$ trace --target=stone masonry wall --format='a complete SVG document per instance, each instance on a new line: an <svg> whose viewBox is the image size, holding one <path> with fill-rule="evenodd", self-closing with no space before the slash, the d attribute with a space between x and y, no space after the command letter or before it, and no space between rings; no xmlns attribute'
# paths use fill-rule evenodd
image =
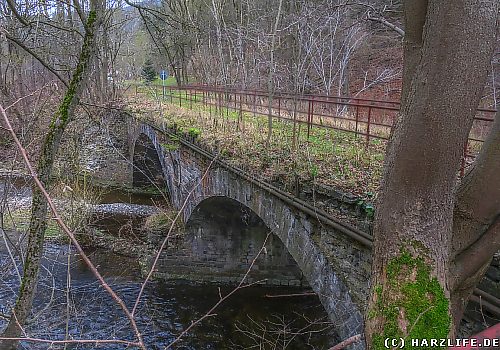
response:
<svg viewBox="0 0 500 350"><path fill-rule="evenodd" d="M164 251L158 265L158 272L157 276L166 279L181 279L205 283L230 284L238 284L243 278L253 261L255 261L246 281L250 283L257 282L270 285L293 286L308 286L307 281L279 238L273 234L267 235L269 231L261 221L246 217L248 213L240 211L237 204L228 203L222 199L209 200L199 206L203 209L192 215L186 227L186 234L181 239L177 239ZM211 209L216 207L227 215L227 221L218 220L207 213L207 209ZM218 201L234 206L233 210L227 206L218 206Z"/></svg>

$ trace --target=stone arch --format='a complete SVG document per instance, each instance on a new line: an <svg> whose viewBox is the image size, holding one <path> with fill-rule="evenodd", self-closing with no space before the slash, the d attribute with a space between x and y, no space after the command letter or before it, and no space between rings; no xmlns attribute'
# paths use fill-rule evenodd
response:
<svg viewBox="0 0 500 350"><path fill-rule="evenodd" d="M139 124L137 136L142 132L149 137L159 156L171 203L174 208L181 209L184 222L188 221L196 207L204 200L211 197L227 197L240 203L254 211L283 243L302 271L312 289L317 293L331 320L335 323L338 334L343 339L363 332L363 322L362 309L366 299L367 279L369 275L370 257L364 246L335 231L332 227L323 225L316 220L263 188L221 165L215 164L194 150L181 144L176 148L164 147L172 141L164 133L146 124ZM362 343L353 347L359 349L363 348Z"/></svg>
<svg viewBox="0 0 500 350"><path fill-rule="evenodd" d="M319 297L332 322L336 325L336 330L342 340L356 334L363 334L363 318L361 310L351 297L350 290L339 277L325 255L312 237L318 233L319 228L310 220L296 212L281 201L271 201L263 191L255 191L255 195L250 194L247 186L243 185L236 190L232 191L231 179L236 180L227 171L217 168L211 174L215 174L215 178L211 177L208 183L208 187L212 185L216 188L206 188L202 189L203 194L195 192L194 197L184 211L184 217L188 220L198 205L208 198L224 196L232 199L247 207L257 214L268 228L279 238L295 261L310 286ZM353 349L360 349L364 348L362 344L353 345ZM280 217L275 213L281 213Z"/></svg>
<svg viewBox="0 0 500 350"><path fill-rule="evenodd" d="M239 283L243 275L247 270L251 263L255 258L255 264L249 275L247 282L262 281L270 285L295 286L309 286L296 262L290 254L280 238L272 232L254 211L241 203L226 196L209 196L199 202L191 214L186 224L187 234L186 239L195 258L201 260L210 259L216 268L207 267L207 274L212 274L215 281L219 281L217 274L225 277L225 281ZM213 274L214 269L218 272Z"/></svg>

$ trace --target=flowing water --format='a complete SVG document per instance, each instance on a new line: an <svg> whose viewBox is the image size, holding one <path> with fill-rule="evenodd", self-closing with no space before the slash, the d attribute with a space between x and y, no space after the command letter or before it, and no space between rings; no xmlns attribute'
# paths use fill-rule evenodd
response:
<svg viewBox="0 0 500 350"><path fill-rule="evenodd" d="M283 342L295 337L286 349L325 349L331 340L329 331L318 334L309 334L307 329L294 337L293 333L306 326L315 331L328 327L326 316L317 298L309 296L276 298L266 298L266 295L300 293L295 289L256 286L240 290L218 309L215 316L209 318L190 332L176 348L181 349L240 349L253 344L249 337L266 336L270 342L279 340ZM131 339L132 334L124 316L110 297L103 290L78 256L65 245L49 244L46 249L40 287L37 292L35 313L36 317L27 329L39 338L64 339L67 324L70 338L105 339ZM202 316L219 298L219 288L213 285L192 285L184 283L170 283L152 282L146 289L138 315L139 326L143 333L149 349L162 349L174 339L191 322ZM133 304L142 282L135 259L115 255L103 250L90 252L91 258L113 288L129 306ZM7 313L7 307L13 303L13 292L17 290L18 282L6 253L2 250L1 262L2 270L2 282L0 286L0 297L3 313ZM102 346L88 345L71 345L68 349L123 349L124 346L107 344ZM66 294L68 258L70 262L71 290ZM46 349L47 345L26 344L25 349ZM220 290L223 295L232 289L226 286ZM282 330L286 336L277 336ZM251 332L246 337L243 332Z"/></svg>
<svg viewBox="0 0 500 350"><path fill-rule="evenodd" d="M316 295L270 298L269 295L299 294L310 291L300 288L253 286L238 291L226 301L209 317L189 332L174 349L326 349L335 342L334 332ZM102 288L75 251L65 244L47 243L33 316L27 329L30 335L41 338L60 339L133 339L133 334L125 316L110 297ZM137 315L138 325L144 336L148 349L163 349L171 342L192 322L203 316L219 299L234 288L226 286L191 284L184 282L165 282L153 281L146 287ZM106 250L88 250L89 256L112 287L123 299L130 308L133 304L139 291L142 280L137 259L118 255ZM15 295L20 281L3 242L0 249L0 305L2 314L7 314L15 299ZM111 344L70 344L65 349L124 349L125 345ZM23 342L22 349L64 349L62 345L39 344ZM0 318L0 328L4 327L5 321Z"/></svg>

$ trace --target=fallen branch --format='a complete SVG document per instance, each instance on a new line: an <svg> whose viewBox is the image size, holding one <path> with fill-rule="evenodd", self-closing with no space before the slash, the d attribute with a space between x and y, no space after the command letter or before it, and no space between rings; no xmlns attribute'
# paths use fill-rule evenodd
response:
<svg viewBox="0 0 500 350"><path fill-rule="evenodd" d="M139 343L124 340L116 339L108 339L104 340L88 339L63 340L53 340L40 338L26 337L13 338L5 337L0 338L0 339L7 340L11 340L31 342L51 344L94 344L123 344L129 346L137 346L142 348L144 346Z"/></svg>
<svg viewBox="0 0 500 350"><path fill-rule="evenodd" d="M268 298L275 298L288 297L292 297L309 296L313 296L317 295L316 293L312 292L306 292L304 293L285 294L273 295L266 294L265 297Z"/></svg>

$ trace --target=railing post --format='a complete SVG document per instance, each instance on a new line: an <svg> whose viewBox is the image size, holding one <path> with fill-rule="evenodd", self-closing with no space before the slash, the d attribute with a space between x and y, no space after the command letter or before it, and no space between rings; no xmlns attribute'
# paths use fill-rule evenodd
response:
<svg viewBox="0 0 500 350"><path fill-rule="evenodd" d="M359 119L359 108L358 104L356 104L356 108L355 123L355 133L357 139L359 135L359 133L358 135Z"/></svg>
<svg viewBox="0 0 500 350"><path fill-rule="evenodd" d="M239 100L239 118L242 122L243 121L242 112L242 95L240 95Z"/></svg>
<svg viewBox="0 0 500 350"><path fill-rule="evenodd" d="M221 95L220 91L218 91L216 92L217 102L217 111L218 115L222 116L222 110L221 99Z"/></svg>
<svg viewBox="0 0 500 350"><path fill-rule="evenodd" d="M308 100L307 124L307 138L308 140L310 136L311 122L311 107L312 101L310 100Z"/></svg>
<svg viewBox="0 0 500 350"><path fill-rule="evenodd" d="M281 98L278 94L277 100L278 98L278 116L281 117Z"/></svg>
<svg viewBox="0 0 500 350"><path fill-rule="evenodd" d="M193 98L192 91L193 90L189 89L190 101L190 108L192 111L193 102ZM186 93L187 95L187 90Z"/></svg>
<svg viewBox="0 0 500 350"><path fill-rule="evenodd" d="M371 114L372 106L369 106L368 109L367 125L366 132L366 147L368 147L370 138L370 132Z"/></svg>
<svg viewBox="0 0 500 350"><path fill-rule="evenodd" d="M314 114L314 104L315 106L314 96L312 96L311 99L311 129L312 129Z"/></svg>
<svg viewBox="0 0 500 350"><path fill-rule="evenodd" d="M253 108L253 116L255 119L256 115L256 93L254 90Z"/></svg>

